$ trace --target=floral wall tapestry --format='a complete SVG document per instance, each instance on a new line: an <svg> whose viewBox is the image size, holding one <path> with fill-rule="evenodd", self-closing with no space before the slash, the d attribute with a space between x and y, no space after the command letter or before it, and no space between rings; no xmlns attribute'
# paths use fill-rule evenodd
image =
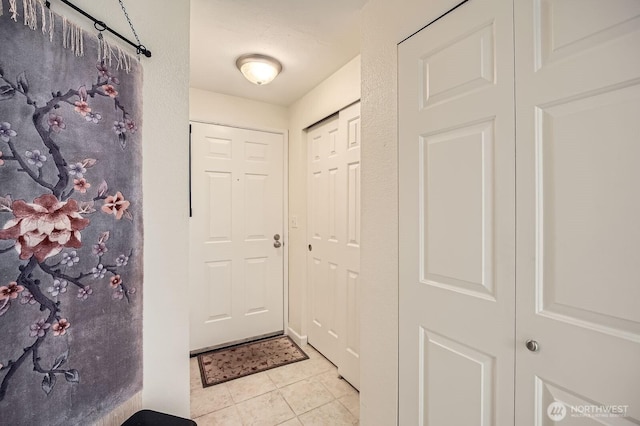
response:
<svg viewBox="0 0 640 426"><path fill-rule="evenodd" d="M92 424L142 389L142 270L141 105L142 70L139 61L95 34L88 33L47 9L40 0L0 1L0 425L61 425Z"/></svg>

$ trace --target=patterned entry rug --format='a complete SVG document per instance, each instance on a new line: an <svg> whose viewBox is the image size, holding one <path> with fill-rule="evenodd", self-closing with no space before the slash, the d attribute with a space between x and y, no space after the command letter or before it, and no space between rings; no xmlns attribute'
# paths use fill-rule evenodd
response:
<svg viewBox="0 0 640 426"><path fill-rule="evenodd" d="M284 365L308 359L307 355L287 336L280 336L256 341L208 352L198 355L198 361L200 369L203 387L207 387Z"/></svg>

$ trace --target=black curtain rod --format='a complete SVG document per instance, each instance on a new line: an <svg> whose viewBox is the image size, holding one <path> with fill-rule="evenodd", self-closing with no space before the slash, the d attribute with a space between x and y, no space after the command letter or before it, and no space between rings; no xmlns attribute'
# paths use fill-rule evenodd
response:
<svg viewBox="0 0 640 426"><path fill-rule="evenodd" d="M106 23L95 18L86 12L70 2L66 0L58 0L60 1L73 9L84 16L93 21L95 27L98 31L102 31L106 30L132 46L136 48L137 53L141 53L147 57L151 57L151 53L145 46L141 44L137 45L117 32L106 25ZM51 4L49 0L45 1L46 8L50 8Z"/></svg>

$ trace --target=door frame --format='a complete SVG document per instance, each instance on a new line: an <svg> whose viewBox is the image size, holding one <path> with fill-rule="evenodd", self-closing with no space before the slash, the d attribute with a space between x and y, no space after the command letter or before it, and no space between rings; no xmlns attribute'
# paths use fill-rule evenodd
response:
<svg viewBox="0 0 640 426"><path fill-rule="evenodd" d="M289 232L288 228L289 198L288 189L289 191L289 135L287 129L267 128L224 123L216 121L194 120L189 120L189 124L196 123L212 125L216 125L240 129L270 133L283 135L283 224L283 234L282 238L283 248L283 331L286 336L288 332L289 307L288 305L289 293ZM191 172L191 134L190 132L189 143L189 183L189 207L191 210L191 181L192 177ZM237 344L243 342L233 342ZM189 256L192 254L189 250ZM197 351L198 354L203 351Z"/></svg>

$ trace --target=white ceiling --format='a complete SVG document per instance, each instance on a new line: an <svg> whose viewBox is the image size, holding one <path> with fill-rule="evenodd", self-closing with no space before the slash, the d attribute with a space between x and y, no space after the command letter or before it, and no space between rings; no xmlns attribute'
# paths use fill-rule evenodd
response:
<svg viewBox="0 0 640 426"><path fill-rule="evenodd" d="M190 87L286 106L294 102L358 54L360 43L360 10L367 0L191 0L191 34ZM234 65L238 56L249 53L259 53L274 57L282 63L283 71L272 83L259 87L247 81Z"/></svg>

